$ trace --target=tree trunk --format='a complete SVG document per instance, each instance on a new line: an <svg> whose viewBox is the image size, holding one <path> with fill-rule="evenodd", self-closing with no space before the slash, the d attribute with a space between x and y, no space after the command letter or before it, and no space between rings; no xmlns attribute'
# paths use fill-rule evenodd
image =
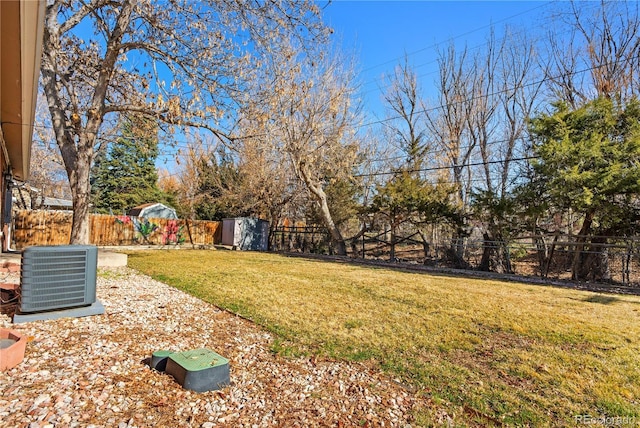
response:
<svg viewBox="0 0 640 428"><path fill-rule="evenodd" d="M488 232L483 232L483 252L481 260L478 269L481 271L487 272L491 270L491 262L492 254L496 252L492 244L492 240Z"/></svg>
<svg viewBox="0 0 640 428"><path fill-rule="evenodd" d="M330 234L332 244L337 254L343 256L347 255L346 244L344 239L340 231L334 222L328 206L326 194L320 184L316 183L311 179L311 175L307 168L308 168L304 162L299 163L299 172L305 184L314 196L320 207L321 217Z"/></svg>
<svg viewBox="0 0 640 428"><path fill-rule="evenodd" d="M132 1L123 1L116 15L115 24L107 37L103 60L92 84L94 93L77 94L66 86L68 78L59 74L57 63L61 56L61 33L69 29L62 29L58 13L60 9L59 3L47 5L43 38L43 51L41 67L42 86L47 99L52 125L68 177L72 193L73 209L73 220L70 244L89 244L90 169L94 154L94 145L104 118L107 92L120 52L120 45L125 31L129 25L134 5ZM90 8L86 8L77 13L65 23L80 21L89 13ZM80 95L89 97L89 104L83 105L80 101ZM63 94L67 90L68 100Z"/></svg>
<svg viewBox="0 0 640 428"><path fill-rule="evenodd" d="M395 253L396 245L396 226L395 222L391 222L390 237L390 254L389 258L392 263L396 260L396 251Z"/></svg>
<svg viewBox="0 0 640 428"><path fill-rule="evenodd" d="M420 230L418 230L418 233L421 238L423 249L424 256L423 263L425 265L429 265L430 263L431 257L431 247L426 235Z"/></svg>
<svg viewBox="0 0 640 428"><path fill-rule="evenodd" d="M81 244L85 245L90 243L90 195L91 191L90 180L90 170L92 153L87 153L86 150L78 150L75 162L69 161L69 163L76 167L72 170L67 166L67 173L69 177L71 187L73 207L72 227L71 229L70 244ZM64 163L67 164L67 159Z"/></svg>
<svg viewBox="0 0 640 428"><path fill-rule="evenodd" d="M86 192L79 192L73 191L72 193L73 211L72 224L70 240L70 244L89 244L90 232L89 227L90 223L89 210L89 194Z"/></svg>
<svg viewBox="0 0 640 428"><path fill-rule="evenodd" d="M509 248L508 243L500 234L500 240L499 238L500 246L502 252L502 256L501 258L504 264L505 273L511 274L513 273L513 269L511 261Z"/></svg>
<svg viewBox="0 0 640 428"><path fill-rule="evenodd" d="M358 253L359 251L357 247L359 239L362 238L363 240L362 244L363 246L362 254L362 258L365 258L364 243L366 233L368 229L367 226L366 221L362 221L361 227L358 233L348 239L350 242L353 256L358 258Z"/></svg>
<svg viewBox="0 0 640 428"><path fill-rule="evenodd" d="M480 264L479 270L484 271L488 271L500 273L512 273L512 268L508 246L500 233L490 234L488 231L483 233L483 253Z"/></svg>
<svg viewBox="0 0 640 428"><path fill-rule="evenodd" d="M455 268L464 269L469 269L470 267L469 263L464 259L465 243L465 232L464 228L459 226L456 230L451 246L447 251L449 259L451 260Z"/></svg>
<svg viewBox="0 0 640 428"><path fill-rule="evenodd" d="M581 264L578 271L578 277L580 280L603 281L607 281L611 280L611 274L610 270L608 249L604 246L607 241L605 237L594 237L591 242L588 248L588 252L582 257Z"/></svg>
<svg viewBox="0 0 640 428"><path fill-rule="evenodd" d="M586 213L579 235L576 240L576 247L575 249L572 267L572 280L582 280L584 279L581 274L583 270L582 266L585 261L584 246L588 236L591 231L591 227L594 216L593 212L590 211Z"/></svg>
<svg viewBox="0 0 640 428"><path fill-rule="evenodd" d="M322 196L321 198L316 195L318 197L320 204L320 208L323 220L330 233L332 243L335 250L337 254L343 256L347 255L346 246L344 239L340 231L335 224L332 219L328 206L324 192L322 190Z"/></svg>
<svg viewBox="0 0 640 428"><path fill-rule="evenodd" d="M536 248L536 252L538 263L538 268L540 273L543 278L544 276L545 268L549 255L548 247L546 242L544 236L535 236L536 231L534 231L534 236L532 239L533 243Z"/></svg>
<svg viewBox="0 0 640 428"><path fill-rule="evenodd" d="M546 242L544 236L541 235L533 238L537 248L538 261L541 278L545 278L548 276L551 266L560 232L556 231L554 238L550 246ZM536 231L537 234L541 232Z"/></svg>

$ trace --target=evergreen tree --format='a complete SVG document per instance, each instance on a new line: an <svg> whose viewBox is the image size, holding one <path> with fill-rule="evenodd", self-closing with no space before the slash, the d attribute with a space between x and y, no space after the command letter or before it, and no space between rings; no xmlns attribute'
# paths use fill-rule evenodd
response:
<svg viewBox="0 0 640 428"><path fill-rule="evenodd" d="M439 182L434 185L419 177L414 173L403 170L395 174L393 178L388 181L383 185L378 186L369 212L382 216L389 225L391 229L390 259L395 260L395 246L397 242L397 234L400 227L404 222L409 222L418 227L422 225L443 222L456 228L461 227L463 219L458 207L451 202L451 196L456 190L454 186Z"/></svg>
<svg viewBox="0 0 640 428"><path fill-rule="evenodd" d="M237 197L240 192L242 177L237 167L229 155L220 150L216 153L212 153L207 157L201 158L198 165L198 193L199 197L194 207L197 218L201 220L221 220L225 218L248 216L252 214Z"/></svg>
<svg viewBox="0 0 640 428"><path fill-rule="evenodd" d="M110 146L108 151L97 158L93 168L92 191L93 205L98 212L119 214L141 204L158 202L171 205L170 197L157 187L158 174L155 165L158 153L157 124L146 119L132 118L124 122L121 129L121 136Z"/></svg>
<svg viewBox="0 0 640 428"><path fill-rule="evenodd" d="M574 279L608 279L608 264L606 260L606 236L636 233L640 220L638 197L640 190L640 105L636 99L625 104L611 99L601 98L573 111L564 103L557 103L552 114L540 116L532 120L530 129L534 143L534 152L540 159L533 164L538 184L542 183L546 193L545 197L552 206L579 214L582 218L582 225L577 238L572 273Z"/></svg>

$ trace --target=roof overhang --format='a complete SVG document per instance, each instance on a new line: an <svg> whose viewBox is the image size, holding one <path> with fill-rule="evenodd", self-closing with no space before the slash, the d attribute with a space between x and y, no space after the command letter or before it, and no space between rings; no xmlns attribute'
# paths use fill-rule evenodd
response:
<svg viewBox="0 0 640 428"><path fill-rule="evenodd" d="M44 20L46 2L42 0L0 0L0 119L1 125L0 142L8 160L11 174L18 180L27 181L29 174L33 128L38 89Z"/></svg>

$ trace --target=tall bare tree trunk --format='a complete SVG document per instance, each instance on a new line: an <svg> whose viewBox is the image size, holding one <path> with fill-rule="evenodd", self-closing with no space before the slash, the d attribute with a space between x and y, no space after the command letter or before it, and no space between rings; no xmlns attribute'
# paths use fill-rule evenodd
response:
<svg viewBox="0 0 640 428"><path fill-rule="evenodd" d="M582 280L601 281L607 281L611 280L611 275L609 259L609 254L607 246L607 238L600 236L592 238L592 239L588 248L588 251L582 258L578 273L578 278Z"/></svg>
<svg viewBox="0 0 640 428"><path fill-rule="evenodd" d="M396 259L396 254L397 230L397 225L395 221L392 221L391 224L390 245L390 261L394 262Z"/></svg>
<svg viewBox="0 0 640 428"><path fill-rule="evenodd" d="M87 171L90 167L90 162L86 162L78 163L78 173L74 174L74 179L70 180L72 192L73 212L71 233L70 240L70 244L90 244L90 195L89 172Z"/></svg>
<svg viewBox="0 0 640 428"><path fill-rule="evenodd" d="M322 219L330 234L333 247L338 255L347 255L345 240L332 218L327 201L327 197L320 183L316 183L312 179L306 163L301 162L299 169L301 176L307 187L314 196L319 205Z"/></svg>
<svg viewBox="0 0 640 428"><path fill-rule="evenodd" d="M61 55L61 34L62 28L75 20L68 21L61 26L58 13L59 5L53 4L47 7L46 21L43 40L43 55L41 67L42 83L49 107L53 128L69 180L72 194L73 210L73 220L70 244L89 244L90 170L94 154L94 147L98 133L104 119L107 90L118 59L120 42L130 21L133 5L131 1L125 1L120 9L113 29L107 41L105 54L95 79L94 88L86 112L82 112L79 94L73 93L69 94L70 102L65 101L61 95L61 88L68 84L67 77L59 74L57 61ZM64 109L67 104L71 104L71 114Z"/></svg>
<svg viewBox="0 0 640 428"><path fill-rule="evenodd" d="M492 225L483 235L483 253L479 267L479 270L484 271L488 271L500 273L513 273L508 245L503 236L495 225Z"/></svg>

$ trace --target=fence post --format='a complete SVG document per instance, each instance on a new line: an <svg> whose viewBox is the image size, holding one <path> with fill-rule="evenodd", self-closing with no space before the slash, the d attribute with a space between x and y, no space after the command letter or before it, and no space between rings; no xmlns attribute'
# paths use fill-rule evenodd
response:
<svg viewBox="0 0 640 428"><path fill-rule="evenodd" d="M192 249L195 249L195 247L192 236L191 231L189 224L189 219L185 219L185 223L187 228L187 230L189 237L190 242L192 246Z"/></svg>

